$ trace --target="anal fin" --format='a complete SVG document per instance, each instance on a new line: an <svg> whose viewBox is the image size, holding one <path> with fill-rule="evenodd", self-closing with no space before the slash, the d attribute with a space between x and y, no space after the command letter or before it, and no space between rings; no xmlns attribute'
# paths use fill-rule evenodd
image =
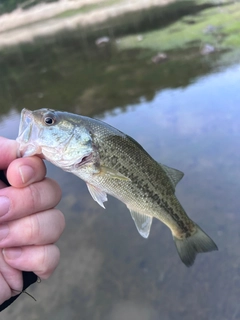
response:
<svg viewBox="0 0 240 320"><path fill-rule="evenodd" d="M105 209L105 207L103 203L103 202L107 201L107 196L106 192L105 192L93 185L86 183L88 188L89 192L94 200L102 207Z"/></svg>
<svg viewBox="0 0 240 320"><path fill-rule="evenodd" d="M148 238L150 232L152 221L152 217L137 212L129 209L132 217L134 221L138 231L142 237L147 238Z"/></svg>

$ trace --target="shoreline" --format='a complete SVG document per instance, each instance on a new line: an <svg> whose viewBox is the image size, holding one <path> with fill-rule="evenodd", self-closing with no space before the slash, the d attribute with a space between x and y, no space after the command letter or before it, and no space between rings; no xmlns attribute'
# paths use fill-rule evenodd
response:
<svg viewBox="0 0 240 320"><path fill-rule="evenodd" d="M163 6L175 1L176 0L149 0L141 1L137 0L133 1L125 0L114 1L111 5L109 1L101 0L77 0L73 1L65 0L61 0L56 3L39 4L27 10L17 9L10 13L0 16L0 49L21 43L28 42L33 42L36 37L43 37L53 35L63 30L73 30L79 27L88 26L103 22L109 18L113 18L125 13L136 11L149 8L153 6ZM87 6L93 6L96 5L97 9L92 9L84 13L78 12L69 17L61 18L56 16L62 13L74 10L78 11Z"/></svg>

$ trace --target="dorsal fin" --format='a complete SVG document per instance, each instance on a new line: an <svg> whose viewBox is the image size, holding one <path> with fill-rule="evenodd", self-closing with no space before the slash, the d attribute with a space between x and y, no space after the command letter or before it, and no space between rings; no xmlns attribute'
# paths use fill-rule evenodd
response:
<svg viewBox="0 0 240 320"><path fill-rule="evenodd" d="M152 217L137 212L129 209L132 217L134 221L138 231L142 237L147 238L148 238L150 232L152 221Z"/></svg>
<svg viewBox="0 0 240 320"><path fill-rule="evenodd" d="M184 175L184 173L178 170L167 166L162 164L160 164L160 165L164 170L167 174L174 188L174 190L177 184L182 178Z"/></svg>

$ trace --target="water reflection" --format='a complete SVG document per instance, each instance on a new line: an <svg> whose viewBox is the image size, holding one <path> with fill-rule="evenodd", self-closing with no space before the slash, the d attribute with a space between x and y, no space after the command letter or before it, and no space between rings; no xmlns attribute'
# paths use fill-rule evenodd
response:
<svg viewBox="0 0 240 320"><path fill-rule="evenodd" d="M118 16L92 28L82 28L72 31L65 31L52 37L38 39L33 44L23 44L0 52L0 96L1 114L7 113L12 107L20 111L22 108L37 109L43 106L58 109L71 111L89 115L100 114L116 108L116 104L123 109L126 105L138 103L143 96L146 101L152 100L156 92L165 88L173 88L186 87L201 75L207 74L216 68L215 62L221 52L216 52L212 56L204 57L200 55L199 48L201 44L198 39L186 47L176 44L175 49L168 52L169 58L165 63L157 65L151 62L156 53L157 48L141 48L134 47L130 50L118 50L117 41L120 36L155 30L168 26L186 16L192 14L194 18L201 20L201 12L207 8L214 7L214 3L207 3L199 4L194 1L177 1L162 7L153 7ZM107 46L97 48L95 42L98 36L102 36L107 34L111 40ZM182 22L188 31L188 20ZM175 30L167 30L171 35ZM157 38L151 41L159 42ZM164 42L170 42L166 38Z"/></svg>
<svg viewBox="0 0 240 320"><path fill-rule="evenodd" d="M150 50L131 50L120 52L116 50L115 46L101 49L89 48L89 56L86 57L82 51L74 45L72 48L65 48L58 52L59 47L56 43L52 46L45 45L30 51L21 51L22 59L18 60L19 56L15 54L0 58L0 96L1 112L6 113L13 105L19 112L22 108L37 109L43 106L63 110L69 109L74 112L90 115L100 114L117 106L124 107L129 104L138 103L142 98L151 101L158 90L166 88L186 87L196 78L209 72L215 68L213 63L216 57L205 58L194 54L194 48L190 51L182 50L172 54L171 59L164 64L156 65L150 61L153 54Z"/></svg>

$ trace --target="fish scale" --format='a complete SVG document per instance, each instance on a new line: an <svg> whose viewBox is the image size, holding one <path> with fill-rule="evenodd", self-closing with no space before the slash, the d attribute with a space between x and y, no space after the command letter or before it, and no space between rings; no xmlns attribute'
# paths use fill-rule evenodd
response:
<svg viewBox="0 0 240 320"><path fill-rule="evenodd" d="M31 111L23 108L22 112L18 139L20 156L29 156L38 154L64 170L72 173L84 180L92 197L100 206L104 207L104 203L107 199L107 193L125 203L130 212L139 233L146 239L149 235L153 217L165 223L171 231L178 252L181 259L186 266L192 266L197 253L217 250L217 246L209 236L194 222L188 216L175 195L175 187L183 176L182 172L158 163L145 151L141 145L132 138L102 121L79 115L47 109L42 109Z"/></svg>
<svg viewBox="0 0 240 320"><path fill-rule="evenodd" d="M96 136L96 140L99 146L99 153L101 161L103 165L117 170L131 180L130 182L124 181L120 181L116 179L102 179L101 183L106 192L116 197L117 197L118 190L121 190L120 200L131 201L131 204L137 207L147 213L149 212L157 218L159 218L159 205L163 209L167 209L166 207L173 208L175 212L178 212L179 221L189 220L175 196L166 198L163 196L172 193L173 195L173 187L167 176L166 172L162 169L160 165L147 154L144 149L136 147L134 142L126 136L127 137L109 136L109 133L105 136L100 133L99 135L100 139ZM113 152L114 154L106 157L106 146L109 146L110 152ZM111 158L114 156L118 161L113 165ZM115 153L117 151L114 145L118 146L119 152L117 156ZM136 199L143 199L146 198L144 202L137 202ZM166 213L166 221L172 218ZM163 208L163 199L165 203L164 208ZM124 153L124 157L120 156ZM127 172L124 168L128 168ZM93 139L94 142L95 135Z"/></svg>

